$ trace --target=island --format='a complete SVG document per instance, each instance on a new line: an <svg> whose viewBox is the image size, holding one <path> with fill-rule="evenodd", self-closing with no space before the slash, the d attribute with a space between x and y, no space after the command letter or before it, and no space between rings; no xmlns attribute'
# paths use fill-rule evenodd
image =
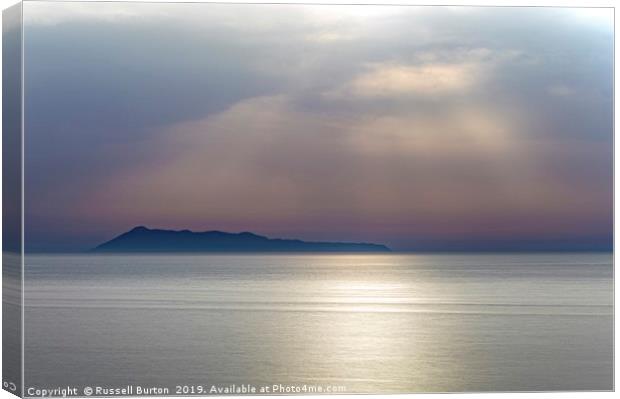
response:
<svg viewBox="0 0 620 399"><path fill-rule="evenodd" d="M92 252L109 253L150 253L215 252L230 253L245 252L249 253L264 252L391 252L390 248L384 245L369 243L326 242L308 242L296 239L290 239L270 238L249 232L232 233L217 231L193 232L189 230L174 230L152 229L142 226L138 226L92 249Z"/></svg>

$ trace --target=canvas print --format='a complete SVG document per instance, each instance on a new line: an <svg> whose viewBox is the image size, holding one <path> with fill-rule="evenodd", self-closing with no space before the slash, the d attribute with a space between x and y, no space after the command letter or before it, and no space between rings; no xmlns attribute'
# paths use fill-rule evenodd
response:
<svg viewBox="0 0 620 399"><path fill-rule="evenodd" d="M423 393L428 392L604 391L613 390L613 8L489 7L25 1L4 12L3 253L3 389L25 397L58 396Z"/></svg>

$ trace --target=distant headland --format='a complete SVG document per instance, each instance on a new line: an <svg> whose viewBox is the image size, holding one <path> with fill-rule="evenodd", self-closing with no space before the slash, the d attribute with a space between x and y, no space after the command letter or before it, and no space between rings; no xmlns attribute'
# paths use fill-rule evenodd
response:
<svg viewBox="0 0 620 399"><path fill-rule="evenodd" d="M385 245L369 243L318 242L310 242L294 239L274 239L248 232L232 233L217 231L194 232L187 230L176 231L172 230L152 229L143 226L139 226L108 241L94 248L91 252L114 253L142 253L155 252L159 253L188 252L295 252L388 252L392 250Z"/></svg>

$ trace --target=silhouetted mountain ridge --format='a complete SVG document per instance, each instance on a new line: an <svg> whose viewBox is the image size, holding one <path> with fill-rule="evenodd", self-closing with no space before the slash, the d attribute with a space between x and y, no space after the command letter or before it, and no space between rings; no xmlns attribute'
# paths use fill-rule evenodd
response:
<svg viewBox="0 0 620 399"><path fill-rule="evenodd" d="M367 243L323 242L308 242L296 239L273 239L250 232L232 233L217 231L193 232L189 230L170 230L152 229L142 226L138 226L123 234L94 248L94 252L124 253L135 252L143 253L150 252L286 252L387 252L391 251L386 245Z"/></svg>

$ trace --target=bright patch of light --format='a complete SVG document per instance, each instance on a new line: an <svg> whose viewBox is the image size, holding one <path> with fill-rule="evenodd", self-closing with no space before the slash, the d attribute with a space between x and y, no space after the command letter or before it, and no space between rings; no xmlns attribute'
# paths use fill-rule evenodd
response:
<svg viewBox="0 0 620 399"><path fill-rule="evenodd" d="M614 12L612 8L576 8L572 10L572 11L576 17L582 21L587 23L594 24L603 28L608 28L613 29L614 17Z"/></svg>

